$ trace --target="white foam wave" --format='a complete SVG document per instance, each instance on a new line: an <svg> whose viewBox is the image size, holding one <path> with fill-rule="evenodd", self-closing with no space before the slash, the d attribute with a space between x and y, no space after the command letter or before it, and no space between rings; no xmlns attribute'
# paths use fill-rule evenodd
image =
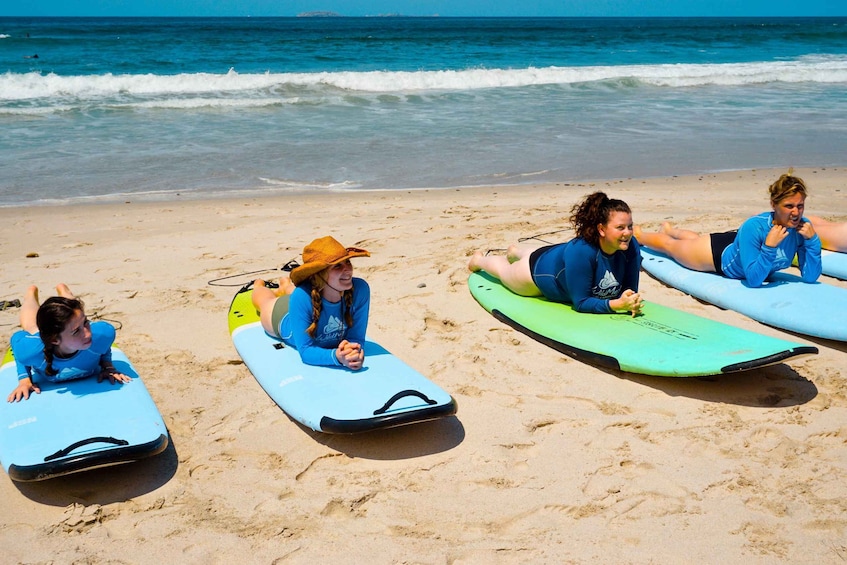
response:
<svg viewBox="0 0 847 565"><path fill-rule="evenodd" d="M11 36L7 34L0 34L0 39L4 39L12 37Z"/></svg>
<svg viewBox="0 0 847 565"><path fill-rule="evenodd" d="M320 189L318 190L338 191L358 188L362 185L351 181L334 182L328 182L314 181L310 182L287 179L276 179L261 177L258 179L268 186L280 190L288 190L295 191Z"/></svg>
<svg viewBox="0 0 847 565"><path fill-rule="evenodd" d="M429 91L459 91L544 85L567 85L602 82L650 85L664 87L689 87L715 85L739 85L777 83L847 83L847 56L811 56L789 61L713 64L681 64L530 68L518 69L478 69L410 72L400 71L240 74L233 70L223 74L198 73L171 75L96 75L63 76L33 72L0 74L0 101L12 102L73 100L118 101L123 97L134 106L144 100L155 106L163 97L176 107L232 104L232 98L240 98L239 106L249 98L257 105L287 101L315 90L325 94L326 88L365 93L409 93Z"/></svg>

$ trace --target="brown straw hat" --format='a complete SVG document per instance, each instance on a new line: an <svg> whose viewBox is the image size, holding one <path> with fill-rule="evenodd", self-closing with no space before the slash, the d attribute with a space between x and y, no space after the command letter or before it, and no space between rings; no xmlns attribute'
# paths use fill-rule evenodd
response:
<svg viewBox="0 0 847 565"><path fill-rule="evenodd" d="M313 241L304 248L302 255L304 264L293 269L290 273L290 279L294 285L298 285L313 275L331 266L347 260L353 257L370 256L369 252L363 249L351 247L346 248L331 236L326 236Z"/></svg>

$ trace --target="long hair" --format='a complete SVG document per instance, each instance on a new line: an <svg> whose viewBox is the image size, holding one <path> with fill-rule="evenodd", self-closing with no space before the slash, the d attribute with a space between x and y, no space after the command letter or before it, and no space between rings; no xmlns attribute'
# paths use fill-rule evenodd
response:
<svg viewBox="0 0 847 565"><path fill-rule="evenodd" d="M603 192L598 191L587 196L579 203L572 207L570 220L578 237L594 245L599 245L600 236L597 226L607 222L612 212L623 212L631 214L631 209L624 201L617 199L611 199Z"/></svg>
<svg viewBox="0 0 847 565"><path fill-rule="evenodd" d="M804 181L800 178L792 175L794 169L789 169L788 173L782 175L773 183L769 186L769 193L771 204L776 205L783 199L793 196L798 193L802 195L804 199L807 197L807 190Z"/></svg>
<svg viewBox="0 0 847 565"><path fill-rule="evenodd" d="M44 354L47 365L46 374L52 376L57 374L52 365L54 357L55 341L59 339L61 334L77 311L84 311L84 303L79 299L57 296L46 299L40 306L36 315L36 322L40 337L44 345Z"/></svg>
<svg viewBox="0 0 847 565"><path fill-rule="evenodd" d="M322 290L327 285L326 273L329 269L325 269L313 275L308 278L311 288L312 318L312 322L306 331L313 339L317 332L317 323L322 310ZM348 329L353 323L352 315L353 293L353 289L342 291L342 300L344 308L344 319Z"/></svg>

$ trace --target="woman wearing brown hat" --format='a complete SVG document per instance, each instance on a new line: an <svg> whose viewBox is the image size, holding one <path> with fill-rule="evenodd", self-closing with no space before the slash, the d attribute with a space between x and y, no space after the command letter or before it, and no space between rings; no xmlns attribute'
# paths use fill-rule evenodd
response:
<svg viewBox="0 0 847 565"><path fill-rule="evenodd" d="M252 300L260 315L262 325L266 332L296 348L304 363L312 365L335 365L358 371L364 362L364 345L369 313L370 291L368 284L362 278L353 278L352 257L371 256L367 250L343 246L329 235L313 241L305 247L302 256L304 264L290 271L290 279L281 279L279 290L268 288L261 279L255 281Z"/></svg>

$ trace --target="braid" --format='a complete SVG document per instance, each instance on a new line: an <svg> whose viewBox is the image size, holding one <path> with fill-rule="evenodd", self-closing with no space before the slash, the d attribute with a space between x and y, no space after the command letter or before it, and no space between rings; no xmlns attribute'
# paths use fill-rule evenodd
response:
<svg viewBox="0 0 847 565"><path fill-rule="evenodd" d="M343 293L345 323L346 323L348 328L352 327L353 323L352 313L353 295L353 291L352 289Z"/></svg>
<svg viewBox="0 0 847 565"><path fill-rule="evenodd" d="M312 276L311 299L313 311L312 316L312 322L306 331L313 338L315 337L317 330L317 323L321 313L322 307L322 300L320 288L318 287L317 282L318 277Z"/></svg>
<svg viewBox="0 0 847 565"><path fill-rule="evenodd" d="M45 345L44 351L44 355L46 362L46 374L49 376L53 376L57 374L57 372L52 365L54 356L53 353L53 347L52 343L50 346Z"/></svg>
<svg viewBox="0 0 847 565"><path fill-rule="evenodd" d="M322 311L322 291L326 284L326 279L322 276L324 270L309 277L311 289L311 300L313 309L311 325L306 330L309 335L314 338L317 332L317 323ZM345 322L348 327L352 326L353 321L352 316L353 292L352 290L342 292L342 298L344 309L344 316Z"/></svg>

